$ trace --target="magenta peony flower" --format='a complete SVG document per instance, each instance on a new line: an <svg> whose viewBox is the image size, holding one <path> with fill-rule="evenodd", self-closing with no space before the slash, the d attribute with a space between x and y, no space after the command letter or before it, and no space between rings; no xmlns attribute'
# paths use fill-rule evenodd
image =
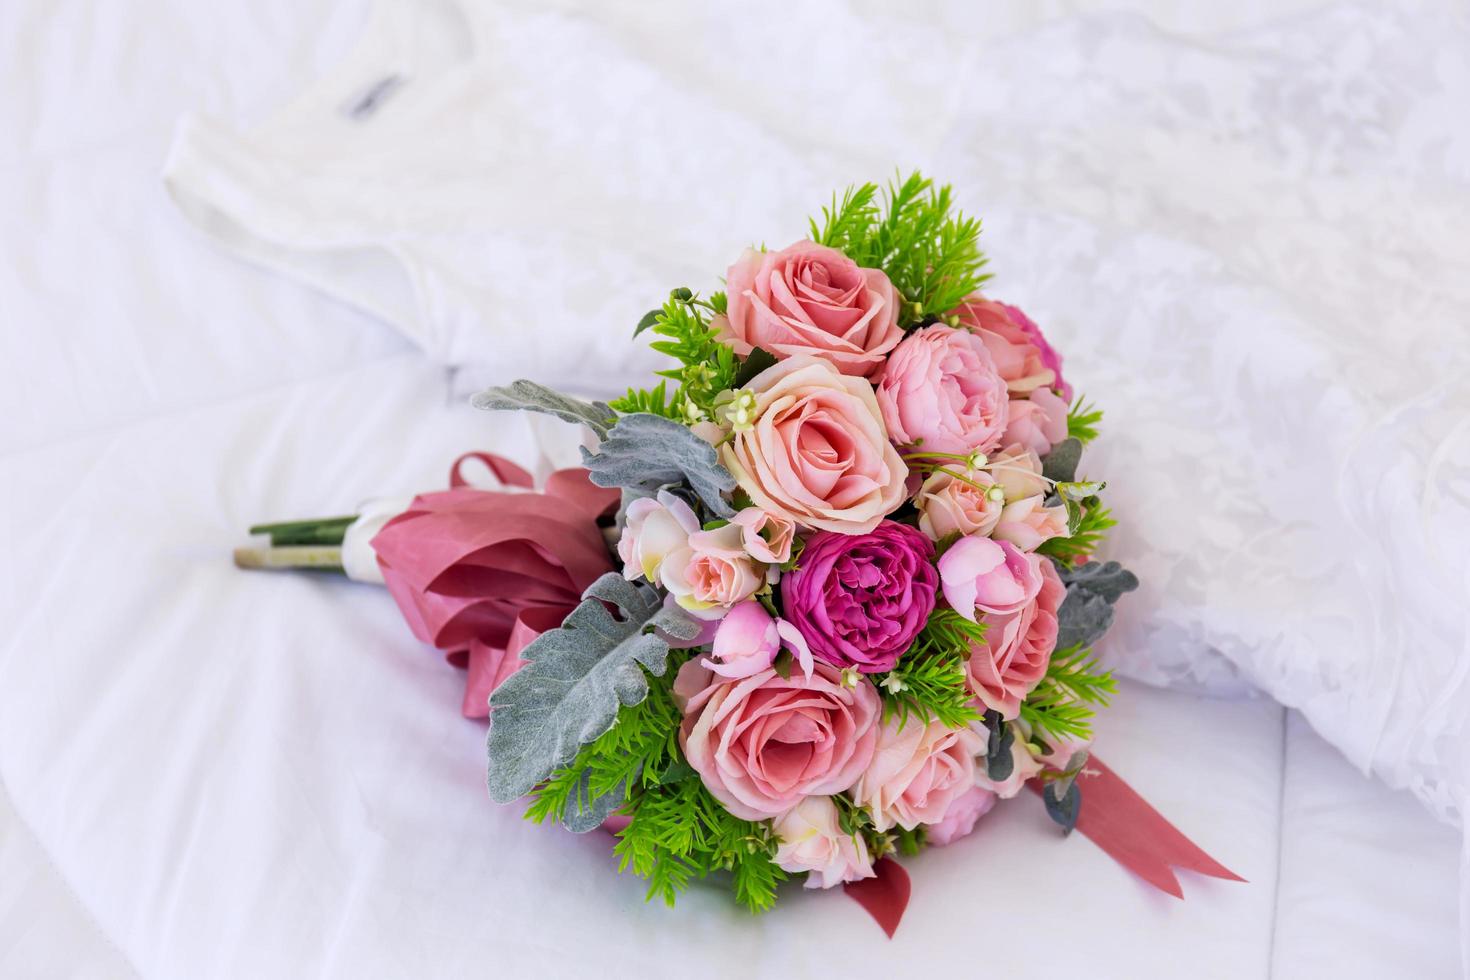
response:
<svg viewBox="0 0 1470 980"><path fill-rule="evenodd" d="M933 563L934 545L917 529L885 520L869 533L854 535L819 532L808 541L797 570L782 578L781 587L785 616L803 634L815 658L839 667L853 667L864 673L887 672L908 648L934 608L940 578Z"/></svg>

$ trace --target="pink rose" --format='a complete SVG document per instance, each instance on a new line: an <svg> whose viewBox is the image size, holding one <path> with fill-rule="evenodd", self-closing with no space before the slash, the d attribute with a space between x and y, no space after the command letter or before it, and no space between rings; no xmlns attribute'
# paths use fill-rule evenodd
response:
<svg viewBox="0 0 1470 980"><path fill-rule="evenodd" d="M1018 443L1040 456L1045 456L1054 445L1066 439L1068 430L1067 423L1068 403L1046 388L1037 388L1024 400L1012 400L1009 404L1009 420L1005 428L1003 438L1004 444Z"/></svg>
<svg viewBox="0 0 1470 980"><path fill-rule="evenodd" d="M978 470L966 473L969 483L943 472L935 471L924 482L913 500L920 513L919 526L925 535L937 542L953 534L988 536L1000 518L1004 506L1002 499L995 499L1003 493L995 479L987 472Z"/></svg>
<svg viewBox="0 0 1470 980"><path fill-rule="evenodd" d="M897 445L920 447L923 451L962 454L975 450L987 451L999 445L1008 420L1007 388L984 344L976 334L935 323L910 334L892 353L877 386L877 398L891 437Z"/></svg>
<svg viewBox="0 0 1470 980"><path fill-rule="evenodd" d="M838 669L819 662L810 677L795 672L783 679L772 667L740 680L716 680L705 667L691 660L683 665L674 685L676 697L687 698L680 740L687 762L698 772L709 791L734 815L745 820L764 820L778 816L810 796L825 796L848 790L873 758L881 705L876 689L864 678L851 688L843 685Z"/></svg>
<svg viewBox="0 0 1470 980"><path fill-rule="evenodd" d="M698 519L688 504L669 491L660 491L656 498L642 498L631 502L626 509L624 530L618 541L618 554L624 565L623 576L631 581L641 576L656 583L665 558L672 553L687 548L689 536L701 529Z"/></svg>
<svg viewBox="0 0 1470 980"><path fill-rule="evenodd" d="M808 872L805 888L830 888L839 884L875 876L872 859L861 835L846 833L841 830L837 807L828 796L810 796L776 818L772 825L778 844L775 860L778 866L791 873Z"/></svg>
<svg viewBox="0 0 1470 980"><path fill-rule="evenodd" d="M869 532L888 514L904 502L908 469L889 441L871 386L863 379L844 376L826 362L807 356L794 356L755 376L745 390L755 393L754 424L719 447L721 459L756 506L779 519L847 534Z"/></svg>
<svg viewBox="0 0 1470 980"><path fill-rule="evenodd" d="M989 812L998 798L995 793L977 786L973 786L952 800L941 821L929 827L926 834L926 843L937 846L945 846L970 834L979 818Z"/></svg>
<svg viewBox="0 0 1470 980"><path fill-rule="evenodd" d="M1044 497L1039 494L1006 503L992 532L993 539L1009 541L1023 551L1035 551L1044 541L1057 537L1065 537L1068 532L1068 515L1065 505L1043 506Z"/></svg>
<svg viewBox="0 0 1470 980"><path fill-rule="evenodd" d="M728 309L723 325L728 328L728 340L738 355L745 356L758 346L780 359L803 354L823 358L845 375L870 377L882 368L885 356L903 337L897 322L899 297L883 271L861 268L839 250L802 240L779 252L758 252L748 248L727 273Z"/></svg>
<svg viewBox="0 0 1470 980"><path fill-rule="evenodd" d="M913 718L903 725L894 717L880 727L872 761L853 788L852 799L870 810L876 828L882 832L896 825L910 831L922 824L940 823L954 799L975 785L975 756L985 751L985 740L970 728L951 729L936 721L925 726Z"/></svg>
<svg viewBox="0 0 1470 980"><path fill-rule="evenodd" d="M962 323L974 329L982 337L1010 391L1024 394L1043 386L1060 388L1069 400L1072 390L1060 379L1061 360L1034 322L1016 307L986 299L976 293L952 311Z"/></svg>
<svg viewBox="0 0 1470 980"><path fill-rule="evenodd" d="M1009 542L971 536L960 539L941 556L938 563L943 594L952 608L963 616L974 621L977 612L998 615L1010 615L1021 611L1035 598L1042 586L1043 574L1040 566L1045 563L1039 556L1023 553Z"/></svg>
<svg viewBox="0 0 1470 980"><path fill-rule="evenodd" d="M1000 453L991 454L986 470L1002 488L1006 500L1014 500L1045 493L1049 485L1042 476L1043 464L1038 455L1020 443L1008 444Z"/></svg>
<svg viewBox="0 0 1470 980"><path fill-rule="evenodd" d="M701 618L719 618L732 606L748 598L764 585L764 574L744 550L740 527L730 524L711 531L697 531L689 535L685 547L672 552L666 557L660 568L660 580L681 608Z"/></svg>
<svg viewBox="0 0 1470 980"><path fill-rule="evenodd" d="M1026 782L1042 771L1042 764L1034 758L1026 747L1022 733L1017 730L1009 751L1012 757L1013 766L1011 774L1004 780L998 781L991 780L988 775L988 768L983 761L976 766L976 786L993 793L1000 799L1009 799L1015 796L1023 787Z"/></svg>
<svg viewBox="0 0 1470 980"><path fill-rule="evenodd" d="M1058 610L1065 596L1065 589L1051 562L1034 555L1028 555L1040 572L1041 583L1035 598L1018 611L1007 614L988 614L982 621L988 626L984 639L973 649L967 668L969 688L986 707L998 711L1006 720L1018 717L1021 702L1045 676L1058 636Z"/></svg>
<svg viewBox="0 0 1470 980"><path fill-rule="evenodd" d="M795 528L792 521L770 514L756 507L748 507L737 513L731 522L741 528L743 545L747 553L758 561L772 565L780 565L790 560Z"/></svg>
<svg viewBox="0 0 1470 980"><path fill-rule="evenodd" d="M799 631L790 623L775 618L756 600L748 600L735 606L721 621L714 635L710 659L701 660L701 665L725 678L741 678L750 676L771 666L783 643L794 653L804 672L810 677L814 664L812 655Z"/></svg>

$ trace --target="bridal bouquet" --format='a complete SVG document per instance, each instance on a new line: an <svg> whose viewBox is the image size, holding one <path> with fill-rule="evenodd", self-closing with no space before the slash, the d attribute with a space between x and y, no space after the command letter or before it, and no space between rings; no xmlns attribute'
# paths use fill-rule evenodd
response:
<svg viewBox="0 0 1470 980"><path fill-rule="evenodd" d="M892 858L963 839L990 808L1030 786L1063 829L1080 825L1094 776L1110 806L1148 810L1128 834L1179 835L1088 753L1094 708L1106 704L1115 684L1088 651L1111 625L1114 603L1138 581L1116 563L1090 560L1112 518L1099 497L1105 484L1080 467L1101 416L1074 397L1057 353L1025 312L985 295L979 223L955 211L950 191L916 175L884 190L864 184L831 201L803 240L779 250L747 249L708 296L680 287L635 327L674 362L657 385L607 403L582 401L523 380L476 396L480 409L541 411L584 426L599 440L581 470L559 471L539 493L520 468L488 456L506 489L452 488L373 515L269 527L275 543L318 545L368 536L377 567L417 634L470 667L466 714L489 714L488 791L500 804L526 800L529 819L615 831L618 866L648 880L648 895L670 901L695 878L727 872L737 901L755 912L772 907L782 880L799 876L810 889L846 884L891 931L909 888ZM1126 865L1177 894L1169 864L1230 874L1184 846L1154 856L1161 871L1139 870L1146 845L1100 823L1094 838Z"/></svg>

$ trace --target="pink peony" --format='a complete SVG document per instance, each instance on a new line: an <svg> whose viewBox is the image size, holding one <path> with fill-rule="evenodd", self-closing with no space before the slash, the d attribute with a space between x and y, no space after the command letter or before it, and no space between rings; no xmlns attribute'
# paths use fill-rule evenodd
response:
<svg viewBox="0 0 1470 980"><path fill-rule="evenodd" d="M772 617L758 601L748 600L737 605L721 620L713 638L711 658L702 660L700 664L723 677L738 678L750 676L770 666L779 652L783 642L795 655L804 672L810 677L814 666L812 655L799 631L789 623Z"/></svg>
<svg viewBox="0 0 1470 980"><path fill-rule="evenodd" d="M975 330L981 337L1012 392L1024 394L1043 386L1059 389L1067 399L1071 399L1071 388L1061 379L1061 359L1044 337L1039 327L1019 309L1010 305L989 300L976 293L953 311L963 324Z"/></svg>
<svg viewBox="0 0 1470 980"><path fill-rule="evenodd" d="M632 582L640 576L657 583L664 559L670 554L687 547L689 536L700 530L699 520L688 504L669 491L660 491L656 498L643 498L630 502L625 513L625 527L618 541L618 554L624 565L623 576Z"/></svg>
<svg viewBox="0 0 1470 980"><path fill-rule="evenodd" d="M974 786L952 800L943 817L939 822L928 827L926 838L927 843L937 846L945 846L970 834L979 818L989 812L998 798L995 793L978 786Z"/></svg>
<svg viewBox="0 0 1470 980"><path fill-rule="evenodd" d="M838 667L853 667L864 673L889 672L925 624L935 605L939 577L933 565L933 545L923 534L909 526L885 520L869 533L849 535L820 532L809 538L797 570L786 575L780 584L784 613L806 639L815 657Z"/></svg>
<svg viewBox="0 0 1470 980"><path fill-rule="evenodd" d="M711 531L697 531L689 535L685 547L668 554L660 567L660 580L681 608L701 618L711 619L722 617L730 607L748 598L765 584L764 573L743 549L740 527L730 524Z"/></svg>
<svg viewBox="0 0 1470 980"><path fill-rule="evenodd" d="M828 361L843 374L869 378L882 368L886 354L903 338L897 323L898 297L886 275L880 270L861 268L839 250L803 240L775 253L747 249L727 273L728 312L721 325L737 354L745 356L758 346L780 359L798 355L812 355Z"/></svg>
<svg viewBox="0 0 1470 980"><path fill-rule="evenodd" d="M966 474L969 483L942 471L935 471L924 481L913 500L920 513L919 526L923 533L936 542L954 534L988 536L999 520L1003 509L1003 501L991 496L1001 494L996 481L988 472L977 470Z"/></svg>
<svg viewBox="0 0 1470 980"><path fill-rule="evenodd" d="M1007 388L981 338L967 331L934 324L911 333L892 353L877 386L877 399L894 443L940 453L964 454L974 450L988 451L999 444L1008 419Z"/></svg>
<svg viewBox="0 0 1470 980"><path fill-rule="evenodd" d="M1065 537L1068 532L1068 515L1065 505L1043 506L1044 498L1038 494L1007 503L1001 512L992 532L992 537L997 540L1009 541L1022 551L1033 551L1047 540L1057 537Z"/></svg>
<svg viewBox="0 0 1470 980"><path fill-rule="evenodd" d="M872 762L852 789L853 800L869 809L877 829L883 832L896 825L910 831L922 824L940 823L954 799L969 790L975 782L975 756L985 751L985 739L969 728L951 729L936 721L925 726L913 718L902 724L894 717L880 727Z"/></svg>
<svg viewBox="0 0 1470 980"><path fill-rule="evenodd" d="M966 618L975 620L977 612L998 615L1009 615L1019 612L1032 602L1041 588L1043 580L1041 566L1044 562L1039 556L1023 553L1009 542L999 542L982 537L970 536L959 540L945 552L938 562L943 593L952 608Z"/></svg>
<svg viewBox="0 0 1470 980"><path fill-rule="evenodd" d="M828 363L809 356L794 356L757 375L744 390L755 392L754 424L734 434L720 449L721 459L756 506L777 519L848 534L870 531L888 514L903 503L908 469L889 441L871 386L864 379L842 376Z"/></svg>
<svg viewBox="0 0 1470 980"><path fill-rule="evenodd" d="M967 666L968 682L971 691L986 707L997 711L1006 719L1016 719L1022 701L1045 675L1058 635L1058 610L1067 593L1051 562L1034 555L1028 555L1040 572L1041 585L1035 597L1018 611L1007 614L988 614L982 620L987 626L985 637L973 650Z"/></svg>
<svg viewBox="0 0 1470 980"><path fill-rule="evenodd" d="M840 827L838 809L829 796L809 796L776 818L771 826L778 843L775 859L778 866L791 873L808 872L805 888L830 888L842 883L875 877L872 858L861 835L844 832Z"/></svg>
<svg viewBox="0 0 1470 980"><path fill-rule="evenodd" d="M1046 456L1053 446L1067 438L1067 426L1068 404L1047 388L1038 388L1025 400L1012 400L1009 405L1009 420L1004 431L1003 441L1006 445L1017 443L1039 456Z"/></svg>
<svg viewBox="0 0 1470 980"><path fill-rule="evenodd" d="M747 553L758 561L773 565L783 564L790 559L795 529L794 523L755 507L747 507L737 513L731 522L741 528L743 545Z"/></svg>
<svg viewBox="0 0 1470 980"><path fill-rule="evenodd" d="M707 788L733 815L745 820L764 820L778 816L812 795L831 795L849 789L868 766L873 756L881 705L877 691L865 678L852 688L843 685L838 668L818 663L810 677L795 672L783 679L772 667L740 680L719 680L693 659L683 665L675 682L675 696L683 700L685 716L681 731L681 745L688 763L698 772Z"/></svg>

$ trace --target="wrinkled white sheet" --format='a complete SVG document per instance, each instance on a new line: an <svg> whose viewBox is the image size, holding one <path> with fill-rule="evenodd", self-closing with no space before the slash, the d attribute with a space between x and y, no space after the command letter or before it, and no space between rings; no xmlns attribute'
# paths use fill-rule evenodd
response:
<svg viewBox="0 0 1470 980"><path fill-rule="evenodd" d="M845 903L799 897L783 915L751 924L705 893L670 914L642 907L636 883L611 875L601 843L531 829L483 800L480 732L454 715L456 677L406 636L384 596L345 583L236 574L223 559L250 520L338 510L367 495L420 488L468 444L529 457L543 441L517 423L462 408L472 378L529 374L589 387L640 381L635 353L611 372L585 372L648 304L639 287L527 326L526 305L561 282L501 275L466 284L505 305L476 354L472 319L458 377L428 365L393 328L221 254L182 225L155 179L177 118L190 111L245 130L337 66L370 26L364 6L274 3L125 7L26 2L0 9L0 117L14 134L0 155L0 617L0 973L19 975L392 975L606 967L669 973L757 966L847 970L977 956L974 933L1039 938L983 949L991 968L1026 973L1043 944L1058 970L1094 975L1295 976L1455 971L1455 839L1401 799L1360 778L1267 702L1213 702L1131 687L1104 724L1105 756L1205 847L1252 880L1248 888L1191 880L1183 907L1148 894L1080 840L1057 846L1025 805L1007 808L964 848L920 861L915 907L897 943L883 945ZM534 253L552 263L590 254L655 290L710 274L751 237L796 237L798 216L832 186L912 161L955 181L986 218L999 294L1031 309L1071 356L1077 379L1111 410L1106 452L1121 461L1178 445L1184 468L1161 487L1107 467L1132 528L1116 543L1148 578L1114 653L1218 689L1257 651L1322 674L1309 640L1324 628L1355 637L1354 617L1375 611L1370 641L1322 645L1343 663L1395 644L1429 646L1436 669L1453 623L1396 621L1374 596L1330 597L1330 574L1277 584L1139 557L1191 540L1213 550L1238 542L1241 511L1217 526L1146 495L1181 499L1219 453L1234 453L1279 487L1296 486L1290 464L1337 479L1333 438L1294 448L1275 438L1273 398L1287 421L1313 406L1279 372L1328 379L1324 437L1342 420L1423 421L1423 444L1382 429L1411 486L1424 463L1454 459L1456 345L1407 361L1463 307L1464 141L1443 119L1466 82L1455 17L1348 5L1279 19L1244 4L1199 23L1163 7L1147 16L943 10L922 30L860 5L787 13L790 29L832 31L822 68L948 45L954 60L907 70L857 72L813 98L788 100L752 84L803 51L760 48L773 32L752 21L677 21L688 47L659 43L669 11L544 16L539 41L575 38L579 59L539 59L535 45L505 51L508 80L554 87L579 65L623 64L606 84L649 83L648 183L619 188L643 203L633 265L608 214ZM1365 370L1376 347L1291 346L1267 373L1259 356L1226 343L1171 359L1157 337L1309 337L1356 316L1387 327L1384 363L1420 367L1437 402L1385 413L1406 382ZM1380 726L1336 734L1358 765L1411 775L1447 765L1392 719L1425 692L1454 709L1454 676L1405 672ZM817 149L780 155L710 202L719 159L693 155L681 183L655 170L672 128L694 155L733 121L765 150L791 144L807 120ZM1381 515L1400 515L1401 491L1345 480L1338 500L1288 496L1290 516L1367 501L1353 525L1360 584L1380 581ZM1177 397L1200 364L1243 407L1194 450L1215 401ZM688 134L655 111L669 77L688 79L682 98L722 114ZM550 199L547 226L579 227L589 208ZM717 66L693 53L724 38L751 56ZM1453 517L1453 484L1432 482L1426 514ZM1320 532L1307 522L1299 548L1335 575ZM1348 473L1394 469L1374 447ZM1343 700L1306 705L1329 731ZM515 225L485 261L517 254ZM1066 947L1048 941L1047 922L1066 922ZM845 939L819 963L815 936ZM1119 348L1156 372L1140 380Z"/></svg>

